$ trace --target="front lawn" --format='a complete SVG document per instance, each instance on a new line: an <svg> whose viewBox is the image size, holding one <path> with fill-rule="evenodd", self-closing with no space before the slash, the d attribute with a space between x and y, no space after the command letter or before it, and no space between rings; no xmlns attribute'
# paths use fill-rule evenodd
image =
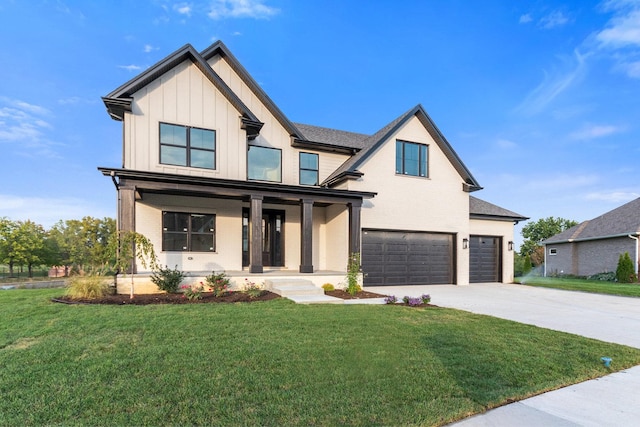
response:
<svg viewBox="0 0 640 427"><path fill-rule="evenodd" d="M523 277L515 279L516 282L530 286L534 286L595 293L615 295L623 296L640 297L640 284L634 283L629 284L613 282L594 280L563 278L541 277Z"/></svg>
<svg viewBox="0 0 640 427"><path fill-rule="evenodd" d="M49 298L60 295L60 289L0 291L0 425L419 425L441 425L503 403L609 373L600 360L603 355L613 357L612 368L621 369L640 364L640 350L452 309L359 305L297 305L285 299L254 303L132 306L63 305L50 302Z"/></svg>

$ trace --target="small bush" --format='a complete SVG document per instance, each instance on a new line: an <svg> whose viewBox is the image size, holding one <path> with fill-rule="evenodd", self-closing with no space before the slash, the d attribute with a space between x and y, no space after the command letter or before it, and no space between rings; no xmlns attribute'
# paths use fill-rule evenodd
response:
<svg viewBox="0 0 640 427"><path fill-rule="evenodd" d="M359 253L352 253L348 260L347 273L347 285L345 289L350 295L354 296L362 290L358 283L358 276L360 272L361 268L361 261Z"/></svg>
<svg viewBox="0 0 640 427"><path fill-rule="evenodd" d="M333 284L329 283L326 283L322 285L322 289L326 292L330 292L335 290L335 288Z"/></svg>
<svg viewBox="0 0 640 427"><path fill-rule="evenodd" d="M204 290L204 286L202 282L198 283L200 284L186 285L181 286L185 298L189 299L190 301L202 299L202 294Z"/></svg>
<svg viewBox="0 0 640 427"><path fill-rule="evenodd" d="M245 281L242 292L246 293L250 298L256 298L262 295L264 291L263 290L259 284L258 286L255 282L249 281L249 280L245 278Z"/></svg>
<svg viewBox="0 0 640 427"><path fill-rule="evenodd" d="M109 294L110 292L109 286L110 278L102 276L72 276L69 280L66 292L65 294L74 299L94 299L103 297Z"/></svg>
<svg viewBox="0 0 640 427"><path fill-rule="evenodd" d="M619 283L631 283L636 282L636 277L635 270L633 262L630 257L628 252L624 252L626 253L620 255L616 272L616 278Z"/></svg>
<svg viewBox="0 0 640 427"><path fill-rule="evenodd" d="M393 295L389 295L391 296L387 296L384 300L385 304L395 304L397 301L397 297Z"/></svg>
<svg viewBox="0 0 640 427"><path fill-rule="evenodd" d="M424 304L429 304L431 300L431 296L428 294L423 294L420 298Z"/></svg>
<svg viewBox="0 0 640 427"><path fill-rule="evenodd" d="M588 280L606 281L615 282L616 278L616 274L613 272L602 272L604 273L600 273L587 277Z"/></svg>
<svg viewBox="0 0 640 427"><path fill-rule="evenodd" d="M215 297L220 297L226 294L229 290L230 285L230 281L224 272L217 274L214 272L205 278L206 284L210 288L212 292Z"/></svg>
<svg viewBox="0 0 640 427"><path fill-rule="evenodd" d="M158 286L159 289L164 291L168 293L177 293L181 282L185 276L183 272L177 269L177 265L174 269L170 269L166 265L165 268L161 268L156 272L154 272L151 278L151 281Z"/></svg>

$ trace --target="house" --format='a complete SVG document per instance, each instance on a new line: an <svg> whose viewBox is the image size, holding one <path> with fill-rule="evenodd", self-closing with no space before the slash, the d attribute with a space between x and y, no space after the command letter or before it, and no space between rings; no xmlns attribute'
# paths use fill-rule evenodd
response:
<svg viewBox="0 0 640 427"><path fill-rule="evenodd" d="M319 285L343 281L349 255L360 252L365 286L407 284L466 284L479 281L510 282L513 277L513 223L527 218L469 196L482 188L420 104L411 108L373 134L367 135L291 122L221 41L199 53L188 44L102 98L112 119L123 122L123 161L121 167L99 167L100 172L114 181L118 196L118 230L139 232L152 241L162 265L175 266L195 277L223 270L233 277L299 275ZM136 265L136 283L148 282L148 272ZM117 291L128 292L124 283Z"/></svg>
<svg viewBox="0 0 640 427"><path fill-rule="evenodd" d="M545 276L562 275L588 276L605 272L615 272L620 255L628 252L635 265L635 271L638 272L638 239L640 231L640 197L628 203L591 220L585 221L554 236L542 242L545 250Z"/></svg>

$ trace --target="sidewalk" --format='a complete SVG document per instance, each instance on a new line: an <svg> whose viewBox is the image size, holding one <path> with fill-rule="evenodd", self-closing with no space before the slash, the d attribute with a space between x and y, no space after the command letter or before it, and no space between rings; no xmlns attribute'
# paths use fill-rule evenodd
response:
<svg viewBox="0 0 640 427"><path fill-rule="evenodd" d="M433 304L506 319L550 329L572 333L609 342L640 348L640 298L632 298L592 294L518 285L492 284L475 284L467 286L439 285L431 286L381 287L366 287L368 291L386 294L417 296L426 293L431 295ZM640 425L640 365L607 376L546 393L467 418L451 425L457 427L524 427L611 426L619 427Z"/></svg>

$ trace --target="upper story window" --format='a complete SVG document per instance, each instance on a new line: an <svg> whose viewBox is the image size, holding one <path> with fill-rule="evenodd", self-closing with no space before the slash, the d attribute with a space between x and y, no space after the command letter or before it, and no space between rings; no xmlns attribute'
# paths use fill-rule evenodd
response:
<svg viewBox="0 0 640 427"><path fill-rule="evenodd" d="M248 150L247 163L247 180L256 180L278 182L282 182L282 157L280 149L271 148L249 145Z"/></svg>
<svg viewBox="0 0 640 427"><path fill-rule="evenodd" d="M180 251L203 252L211 252L215 251L215 215L211 214L199 214L176 212L163 212L163 251Z"/></svg>
<svg viewBox="0 0 640 427"><path fill-rule="evenodd" d="M300 185L311 185L313 186L318 185L319 177L319 159L318 154L309 153L301 152L299 155L299 181Z"/></svg>
<svg viewBox="0 0 640 427"><path fill-rule="evenodd" d="M399 174L423 177L428 177L428 145L408 142L398 140L396 143L396 173Z"/></svg>
<svg viewBox="0 0 640 427"><path fill-rule="evenodd" d="M216 144L215 137L215 131L206 129L162 123L160 123L160 163L164 164L200 168L215 169L216 162L215 155Z"/></svg>

